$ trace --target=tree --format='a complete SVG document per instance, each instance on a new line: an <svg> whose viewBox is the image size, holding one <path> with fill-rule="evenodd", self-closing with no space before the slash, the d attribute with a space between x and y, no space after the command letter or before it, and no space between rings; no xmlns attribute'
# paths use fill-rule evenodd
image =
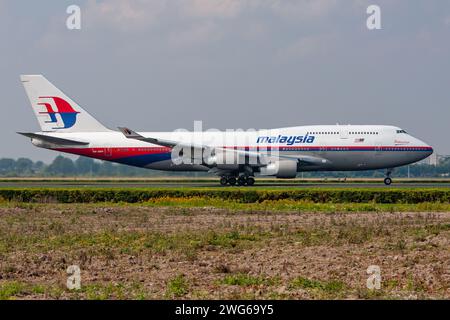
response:
<svg viewBox="0 0 450 320"><path fill-rule="evenodd" d="M4 175L13 173L15 170L15 160L13 159L7 158L3 158L1 159L0 160L0 174Z"/></svg>
<svg viewBox="0 0 450 320"><path fill-rule="evenodd" d="M33 173L33 161L27 158L18 158L15 164L15 170L18 175L29 175Z"/></svg>
<svg viewBox="0 0 450 320"><path fill-rule="evenodd" d="M93 175L96 165L95 161L91 158L83 157L79 157L79 158L75 160L75 165L77 174L82 175Z"/></svg>
<svg viewBox="0 0 450 320"><path fill-rule="evenodd" d="M110 162L104 161L101 164L99 171L99 175L104 176L115 176L116 174L115 166Z"/></svg>
<svg viewBox="0 0 450 320"><path fill-rule="evenodd" d="M45 163L41 161L38 161L33 164L33 169L34 173L41 174L43 173L46 167Z"/></svg>
<svg viewBox="0 0 450 320"><path fill-rule="evenodd" d="M52 163L48 166L46 171L50 174L53 175L64 175L62 176L75 175L76 173L76 168L72 160L68 158L66 158L62 156L57 156Z"/></svg>

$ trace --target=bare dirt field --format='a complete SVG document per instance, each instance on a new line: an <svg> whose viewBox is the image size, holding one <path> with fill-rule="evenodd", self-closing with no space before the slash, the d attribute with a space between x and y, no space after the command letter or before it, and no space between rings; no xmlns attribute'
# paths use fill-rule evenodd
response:
<svg viewBox="0 0 450 320"><path fill-rule="evenodd" d="M18 204L0 207L0 298L7 299L216 299L393 299L450 298L450 212L394 213L366 212L328 213L243 211L239 212L209 207L188 208L98 204ZM67 267L75 264L81 268L81 290L70 290L66 287ZM381 271L381 289L367 289L367 268L372 265L379 266Z"/></svg>

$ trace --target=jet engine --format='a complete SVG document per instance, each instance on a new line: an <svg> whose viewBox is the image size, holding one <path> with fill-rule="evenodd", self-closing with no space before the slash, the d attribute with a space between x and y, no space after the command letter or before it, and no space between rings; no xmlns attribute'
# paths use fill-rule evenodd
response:
<svg viewBox="0 0 450 320"><path fill-rule="evenodd" d="M270 163L265 166L260 168L260 174L267 176L275 176L278 178L284 178L286 179L291 178L295 178L297 174L297 161L293 160L279 160L274 162Z"/></svg>

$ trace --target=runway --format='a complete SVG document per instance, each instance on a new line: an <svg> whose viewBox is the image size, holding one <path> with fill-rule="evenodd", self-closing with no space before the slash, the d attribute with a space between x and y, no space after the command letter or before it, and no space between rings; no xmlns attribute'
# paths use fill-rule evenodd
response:
<svg viewBox="0 0 450 320"><path fill-rule="evenodd" d="M385 186L382 181L376 182L288 182L256 181L255 185L251 187L225 186L220 186L218 181L209 180L207 181L192 182L184 180L184 181L104 181L97 182L95 181L0 181L0 188L230 188L240 188L255 189L262 188L266 189L293 188L340 188L344 189L365 188L403 188L407 189L440 188L450 188L450 183L442 182L395 182L390 186Z"/></svg>

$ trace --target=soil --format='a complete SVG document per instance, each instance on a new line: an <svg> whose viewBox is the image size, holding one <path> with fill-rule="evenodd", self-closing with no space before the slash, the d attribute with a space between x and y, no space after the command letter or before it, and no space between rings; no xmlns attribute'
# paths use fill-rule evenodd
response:
<svg viewBox="0 0 450 320"><path fill-rule="evenodd" d="M395 299L450 298L450 212L438 213L355 213L237 212L214 208L164 208L142 206L72 205L47 205L0 208L0 297L20 299L216 299L239 299L244 298L267 299ZM78 265L81 270L81 290L69 290L66 286L68 265ZM380 266L381 289L367 289L368 269L371 265ZM254 281L230 281L243 276Z"/></svg>

